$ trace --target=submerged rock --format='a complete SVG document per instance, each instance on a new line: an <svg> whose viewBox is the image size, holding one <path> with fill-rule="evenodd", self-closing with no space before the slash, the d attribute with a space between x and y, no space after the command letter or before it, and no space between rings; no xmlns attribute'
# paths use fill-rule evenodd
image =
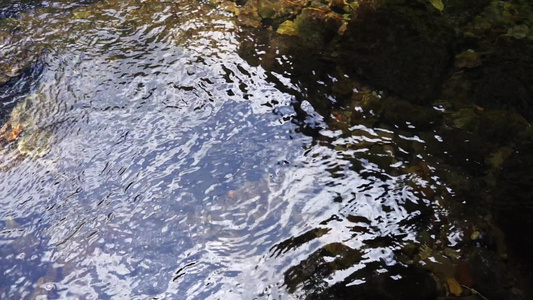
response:
<svg viewBox="0 0 533 300"><path fill-rule="evenodd" d="M274 0L249 0L244 4L239 13L238 20L241 25L255 27L260 27L264 24L279 26L282 23L288 19L291 19L298 14L303 7L307 5L308 0L296 0L292 1Z"/></svg>
<svg viewBox="0 0 533 300"><path fill-rule="evenodd" d="M339 283L325 289L309 295L306 299L327 300L340 300L347 299L370 300L419 300L436 299L438 294L435 281L427 272L411 266L405 267L397 265L384 268L383 273L377 272L371 272L365 270L354 273L365 279L358 284L350 284L350 280Z"/></svg>
<svg viewBox="0 0 533 300"><path fill-rule="evenodd" d="M27 64L26 66L12 74L10 73L6 76L14 75L2 84L0 82L0 124L4 124L8 119L11 112L19 100L25 96L37 82L40 75L43 69L43 65L38 61L24 60L23 64Z"/></svg>
<svg viewBox="0 0 533 300"><path fill-rule="evenodd" d="M286 20L288 21L283 22L278 28L276 32L279 34L282 34L294 36L298 36L299 34L298 28L294 22L290 20Z"/></svg>

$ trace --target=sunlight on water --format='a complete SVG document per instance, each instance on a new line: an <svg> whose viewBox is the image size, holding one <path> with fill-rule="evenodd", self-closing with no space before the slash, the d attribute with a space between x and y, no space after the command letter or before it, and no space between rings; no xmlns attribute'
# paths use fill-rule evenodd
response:
<svg viewBox="0 0 533 300"><path fill-rule="evenodd" d="M22 68L43 65L25 92L7 91L16 102L10 117L13 126L23 128L19 140L1 149L0 222L0 298L35 299L40 295L54 298L107 299L288 299L304 297L310 281L318 289L343 281L352 286L364 283L370 269L396 276L392 267L402 265L393 252L418 239L422 213L437 219L447 211L416 188L434 189L437 179L399 171L407 165L392 152L405 153L402 142L421 147L426 142L419 136L361 125L349 128L350 136L326 126L308 101L301 106L323 128L317 137L301 134L293 105L297 97L286 91L299 90L286 77L251 65L238 55L239 43L231 14L197 1L127 1L87 1L79 5L69 5L69 1L51 1L20 14L26 25L4 40L3 55L12 55L23 48L33 55L20 56ZM449 232L451 247L461 233L452 227ZM312 277L315 269L321 270L322 279ZM12 40L24 36L17 45Z"/></svg>
<svg viewBox="0 0 533 300"><path fill-rule="evenodd" d="M121 10L103 9L105 20L94 19L95 27L68 32L75 40L42 57L46 66L29 97L21 100L14 113L24 113L25 134L32 139L43 136L38 145L25 156L5 161L2 188L2 218L11 220L12 228L3 235L3 271L8 282L15 284L2 292L9 297L47 294L53 297L70 297L76 295L89 298L122 297L129 298L176 294L189 298L202 298L234 288L237 294L244 293L239 278L256 278L246 284L255 287L245 292L254 294L258 283L279 282L279 274L259 274L253 269L276 240L296 224L297 204L313 191L309 176L295 175L279 162L296 160L307 138L292 135L294 126L272 112L272 108L263 105L276 100L278 109L290 111L291 96L280 92L266 81L263 69L251 67L236 55L232 24L226 17L204 7L180 6L178 20L165 21L177 15L166 13L177 4L159 6L152 19L162 19L163 25L126 25L123 19L134 18L126 13L130 9L122 2ZM20 149L8 149L3 157L20 156ZM195 18L206 12L212 15L207 21Z"/></svg>

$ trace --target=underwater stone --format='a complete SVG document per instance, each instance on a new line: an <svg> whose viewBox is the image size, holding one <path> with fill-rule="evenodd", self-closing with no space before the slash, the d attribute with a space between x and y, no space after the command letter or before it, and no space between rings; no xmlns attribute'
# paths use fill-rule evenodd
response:
<svg viewBox="0 0 533 300"><path fill-rule="evenodd" d="M508 30L507 34L515 38L516 39L522 39L528 36L529 30L528 26L524 24L523 24L512 27Z"/></svg>
<svg viewBox="0 0 533 300"><path fill-rule="evenodd" d="M316 45L317 46L324 46L331 38L336 36L339 28L343 24L340 20L328 18L324 12L309 8L304 8L294 21L298 29L300 37L310 46Z"/></svg>
<svg viewBox="0 0 533 300"><path fill-rule="evenodd" d="M243 26L255 27L256 28L261 26L262 25L261 20L262 20L259 14L257 9L258 5L258 0L250 0L246 2L246 3L240 10L238 18L238 22Z"/></svg>
<svg viewBox="0 0 533 300"><path fill-rule="evenodd" d="M455 60L455 66L459 68L473 68L477 67L481 65L481 54L476 52L472 50L467 50L456 55Z"/></svg>
<svg viewBox="0 0 533 300"><path fill-rule="evenodd" d="M278 27L278 28L276 32L279 34L289 35L292 36L296 36L299 34L298 29L294 23L293 21L288 20L284 22Z"/></svg>
<svg viewBox="0 0 533 300"><path fill-rule="evenodd" d="M374 272L364 269L351 275L344 281L336 284L307 297L307 299L325 300L358 299L367 300L365 299L394 300L402 299L419 300L436 299L437 295L436 282L428 272L412 266L405 267L398 264L387 268L387 272L382 273ZM353 279L364 278L366 284L357 285L352 283ZM394 280L391 275L399 275Z"/></svg>
<svg viewBox="0 0 533 300"><path fill-rule="evenodd" d="M450 292L454 295L458 297L461 296L462 292L462 289L460 285L455 278L450 278L447 280L447 284Z"/></svg>
<svg viewBox="0 0 533 300"><path fill-rule="evenodd" d="M427 102L442 83L448 71L450 56L447 50L453 38L454 32L450 29L436 24L432 21L418 20L412 20L398 13L395 7L375 9L362 5L355 11L342 42L342 56L346 66L373 82L379 87L393 92L407 99L411 99L416 102ZM421 23L425 25L416 25Z"/></svg>

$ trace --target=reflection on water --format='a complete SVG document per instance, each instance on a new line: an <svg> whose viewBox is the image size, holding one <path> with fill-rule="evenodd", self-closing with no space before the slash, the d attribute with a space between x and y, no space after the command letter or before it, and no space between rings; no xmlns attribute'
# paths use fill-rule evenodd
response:
<svg viewBox="0 0 533 300"><path fill-rule="evenodd" d="M364 285L394 288L408 281L435 284L426 273L407 267L416 243L453 250L463 238L463 230L452 223L444 232L430 232L446 221L447 209L436 200L447 192L416 149L423 149L426 141L412 132L364 125L334 128L323 123L328 117L301 98L305 93L283 76L249 64L236 53L239 46L231 14L204 3L186 0L170 2L125 0L90 2L51 1L18 16L17 30L6 35L4 53L21 61L10 81L28 86L24 92L12 93L10 127L4 130L1 150L0 217L0 298L33 299L46 294L49 298L124 299L170 298L183 299L288 299L316 295L338 283L350 286ZM427 246L425 258L448 259ZM302 122L320 134L303 135ZM428 263L426 269L432 272L445 271ZM39 74L29 79L22 70ZM14 46L13 37L25 37ZM18 135L5 135L19 127ZM385 273L389 281L379 279ZM20 48L28 54L18 55ZM434 295L434 289L423 295Z"/></svg>

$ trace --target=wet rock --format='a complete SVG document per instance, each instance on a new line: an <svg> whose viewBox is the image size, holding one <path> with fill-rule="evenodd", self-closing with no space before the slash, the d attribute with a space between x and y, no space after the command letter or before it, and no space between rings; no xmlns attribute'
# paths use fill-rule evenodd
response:
<svg viewBox="0 0 533 300"><path fill-rule="evenodd" d="M332 90L332 94L338 97L344 97L351 96L353 92L355 87L354 83L351 79L344 77L342 77L338 79L338 81L333 84Z"/></svg>
<svg viewBox="0 0 533 300"><path fill-rule="evenodd" d="M510 2L502 1L493 1L478 15L461 29L464 33L461 43L466 44L477 53L483 53L481 60L482 66L469 71L465 73L465 79L471 82L472 90L470 94L473 101L482 107L491 108L513 110L521 114L530 122L533 118L531 103L533 79L533 45L530 28L533 24L531 17L531 2L519 0Z"/></svg>
<svg viewBox="0 0 533 300"><path fill-rule="evenodd" d="M426 103L439 92L442 83L449 75L452 53L457 43L455 29L472 18L488 4L488 0L471 1L467 4L462 1L446 1L446 8L443 12L439 12L430 1L384 1L364 1L355 9L342 42L342 61L351 62L347 66L354 72L373 82L379 88L388 90L410 101L421 103Z"/></svg>
<svg viewBox="0 0 533 300"><path fill-rule="evenodd" d="M297 248L307 243L328 233L331 230L328 228L317 228L306 232L299 236L290 238L282 242L277 244L270 249L274 256L278 256L293 249Z"/></svg>
<svg viewBox="0 0 533 300"><path fill-rule="evenodd" d="M316 46L320 47L329 43L333 38L337 36L337 32L342 23L339 19L331 18L323 11L312 8L304 8L294 21L299 31L299 35L310 47Z"/></svg>
<svg viewBox="0 0 533 300"><path fill-rule="evenodd" d="M460 53L455 56L455 63L454 63L457 68L473 68L477 67L481 65L481 54L476 52L472 50L467 50L465 51Z"/></svg>
<svg viewBox="0 0 533 300"><path fill-rule="evenodd" d="M248 0L240 10L238 20L241 25L245 26L256 27L254 28L260 27L264 24L274 25L276 27L278 26L288 19L292 18L307 4L307 0L284 1L272 0Z"/></svg>
<svg viewBox="0 0 533 300"><path fill-rule="evenodd" d="M509 29L507 33L509 35L516 39L522 39L528 36L529 30L528 26L524 24L520 24L522 25L517 25Z"/></svg>
<svg viewBox="0 0 533 300"><path fill-rule="evenodd" d="M444 5L442 1L443 0L430 0L430 2L434 8L435 8L440 11L444 10Z"/></svg>
<svg viewBox="0 0 533 300"><path fill-rule="evenodd" d="M298 29L294 23L293 21L288 20L284 22L278 27L278 28L276 32L279 34L289 35L292 36L296 36L299 34Z"/></svg>
<svg viewBox="0 0 533 300"><path fill-rule="evenodd" d="M459 257L459 253L455 250L451 248L447 247L444 250L444 254L448 257L452 259L457 259Z"/></svg>
<svg viewBox="0 0 533 300"><path fill-rule="evenodd" d="M478 128L479 124L479 118L474 109L468 108L464 108L452 113L451 117L454 127L460 129L470 132L474 131Z"/></svg>
<svg viewBox="0 0 533 300"><path fill-rule="evenodd" d="M250 0L246 2L246 3L240 10L238 18L238 22L243 26L247 26L256 28L261 26L263 24L261 23L262 19L257 11L258 1L259 0Z"/></svg>
<svg viewBox="0 0 533 300"><path fill-rule="evenodd" d="M449 278L447 281L447 285L450 292L452 294L458 297L462 295L463 290L461 286L457 281L455 278Z"/></svg>
<svg viewBox="0 0 533 300"><path fill-rule="evenodd" d="M470 235L470 239L473 241L478 240L480 237L481 233L479 231L475 231Z"/></svg>
<svg viewBox="0 0 533 300"><path fill-rule="evenodd" d="M346 32L344 35L342 56L351 70L363 76L381 88L391 91L405 98L423 102L436 93L439 86L447 75L450 57L448 50L453 38L453 32L449 29L442 29L442 25L437 26L434 22L425 23L423 28L417 25L423 20L413 20L398 12L395 6L375 8L361 5L354 14ZM432 31L429 35L427 31Z"/></svg>
<svg viewBox="0 0 533 300"><path fill-rule="evenodd" d="M432 249L426 245L423 245L420 249L419 256L420 260L418 263L419 267L426 270L430 272L440 280L444 282L455 275L455 265L453 260L445 256L441 253Z"/></svg>
<svg viewBox="0 0 533 300"><path fill-rule="evenodd" d="M14 127L11 124L8 120L0 130L0 145L3 145L16 141L19 137L23 130L22 126L19 125Z"/></svg>
<svg viewBox="0 0 533 300"><path fill-rule="evenodd" d="M330 0L328 6L333 10L341 11L348 5L345 0Z"/></svg>
<svg viewBox="0 0 533 300"><path fill-rule="evenodd" d="M338 270L346 269L352 266L361 259L362 255L360 251L351 248L341 243L332 243L322 247L297 265L292 267L285 272L284 277L285 284L289 287L289 291L294 292L299 284L303 284L304 287L314 289L314 286L320 286L324 285L323 279Z"/></svg>
<svg viewBox="0 0 533 300"><path fill-rule="evenodd" d="M262 19L276 19L287 18L295 14L299 7L286 1L270 0L258 0L257 10L259 15Z"/></svg>

